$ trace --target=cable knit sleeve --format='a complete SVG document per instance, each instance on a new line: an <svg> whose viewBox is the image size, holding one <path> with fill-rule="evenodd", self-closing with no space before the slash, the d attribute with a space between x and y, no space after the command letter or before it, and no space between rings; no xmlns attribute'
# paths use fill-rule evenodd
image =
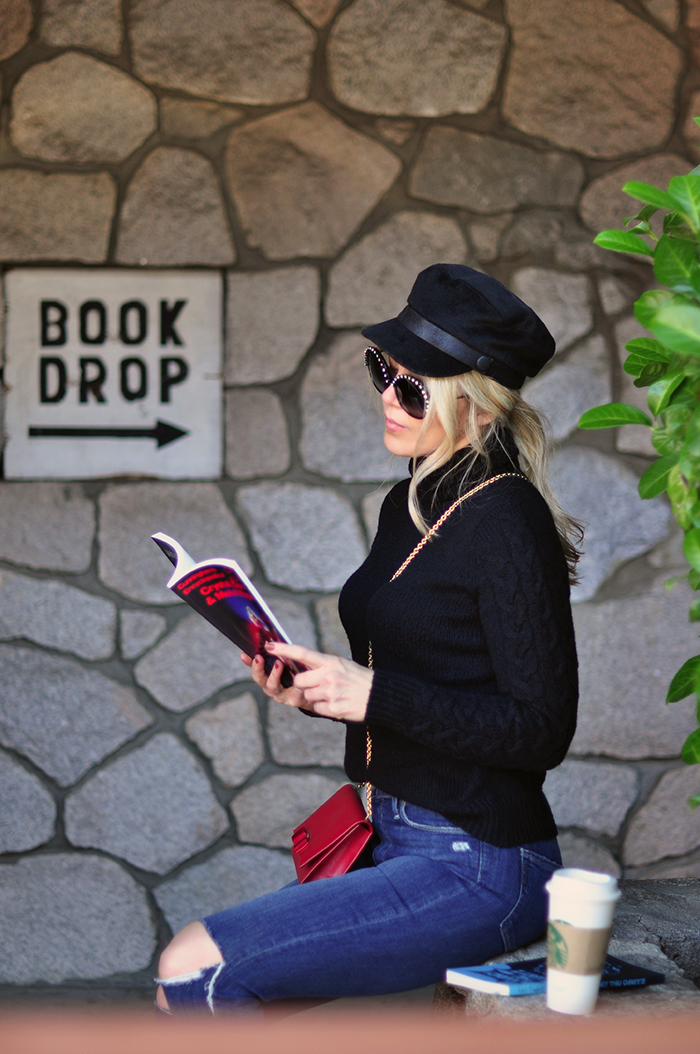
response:
<svg viewBox="0 0 700 1054"><path fill-rule="evenodd" d="M561 763L575 731L577 695L577 665L563 553L546 506L538 494L535 502L522 486L485 503L478 518L456 524L433 544L444 545L454 566L455 581L459 582L460 562L469 589L461 600L456 587L450 603L465 605L465 641L471 603L472 619L479 620L490 668L472 683L463 685L431 683L400 671L376 668L367 714L367 723L386 726L423 745L476 765L538 772ZM430 650L430 640L423 639L423 647Z"/></svg>

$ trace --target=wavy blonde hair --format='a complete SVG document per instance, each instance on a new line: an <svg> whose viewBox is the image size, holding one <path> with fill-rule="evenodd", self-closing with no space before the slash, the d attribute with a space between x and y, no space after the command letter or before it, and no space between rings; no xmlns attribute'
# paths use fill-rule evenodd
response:
<svg viewBox="0 0 700 1054"><path fill-rule="evenodd" d="M524 400L519 391L507 388L496 381L473 370L461 375L445 378L421 378L429 389L430 397L420 435L437 419L444 429L445 435L439 446L419 462L414 457L414 470L408 494L409 513L415 525L424 536L430 528L421 510L417 492L420 483L447 463L452 457L459 443L466 435L470 437L470 445L464 448L462 491L476 459L483 458L483 479L490 475L491 461L489 451L503 444L509 432L517 448L521 472L540 492L550 508L568 566L570 583L577 582L576 566L581 554L583 530L580 524L566 513L555 498L548 481L547 465L549 457L548 444L542 418L538 411ZM460 421L459 397L466 398L468 409L466 425ZM443 477L439 477L435 495ZM475 482L472 476L468 481L471 486Z"/></svg>

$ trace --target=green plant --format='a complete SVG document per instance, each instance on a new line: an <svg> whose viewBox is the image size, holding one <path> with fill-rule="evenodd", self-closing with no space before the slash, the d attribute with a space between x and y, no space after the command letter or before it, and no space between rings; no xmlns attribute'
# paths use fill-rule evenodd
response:
<svg viewBox="0 0 700 1054"><path fill-rule="evenodd" d="M687 175L671 178L667 191L642 182L628 182L622 190L644 205L637 214L624 222L627 230L606 230L593 239L597 245L614 251L644 255L652 258L655 278L663 288L646 291L634 304L636 319L654 335L627 342L628 356L622 369L633 377L635 387L648 388L647 401L651 417L635 406L616 402L588 410L581 418L578 426L584 429L615 427L632 423L649 426L653 445L659 456L638 481L641 498L652 498L666 491L676 520L684 531L684 553L690 567L687 577L693 591L700 591L700 165ZM697 701L697 718L700 725L700 653L688 659L676 673L669 686L666 703L676 702L695 694ZM682 748L682 759L689 764L700 764L700 726L688 736ZM657 237L650 222L654 215L663 211L663 233ZM700 597L690 605L690 621L700 622ZM693 807L700 805L700 793L688 799Z"/></svg>

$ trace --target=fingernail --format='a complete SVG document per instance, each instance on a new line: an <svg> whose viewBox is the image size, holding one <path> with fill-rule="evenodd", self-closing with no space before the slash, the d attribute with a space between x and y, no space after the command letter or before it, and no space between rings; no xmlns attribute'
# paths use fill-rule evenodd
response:
<svg viewBox="0 0 700 1054"><path fill-rule="evenodd" d="M276 646L275 642L267 641L264 646L268 650L274 650Z"/></svg>

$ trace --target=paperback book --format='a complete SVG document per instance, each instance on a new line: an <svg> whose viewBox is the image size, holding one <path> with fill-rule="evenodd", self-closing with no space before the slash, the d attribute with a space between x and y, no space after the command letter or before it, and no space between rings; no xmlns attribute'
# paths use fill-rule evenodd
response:
<svg viewBox="0 0 700 1054"><path fill-rule="evenodd" d="M214 626L243 652L252 658L259 654L265 658L265 669L269 674L275 660L265 652L264 647L267 641L292 642L267 604L235 560L218 558L196 563L178 542L163 533L158 533L151 536L175 568L166 586ZM300 663L290 663L285 666L281 684L291 687L293 673L306 669Z"/></svg>
<svg viewBox="0 0 700 1054"><path fill-rule="evenodd" d="M544 993L546 989L546 958L542 958L470 967L448 969L445 978L447 983L456 986L494 994L516 996ZM630 963L608 954L601 978L600 989L621 989L665 983L665 975Z"/></svg>

